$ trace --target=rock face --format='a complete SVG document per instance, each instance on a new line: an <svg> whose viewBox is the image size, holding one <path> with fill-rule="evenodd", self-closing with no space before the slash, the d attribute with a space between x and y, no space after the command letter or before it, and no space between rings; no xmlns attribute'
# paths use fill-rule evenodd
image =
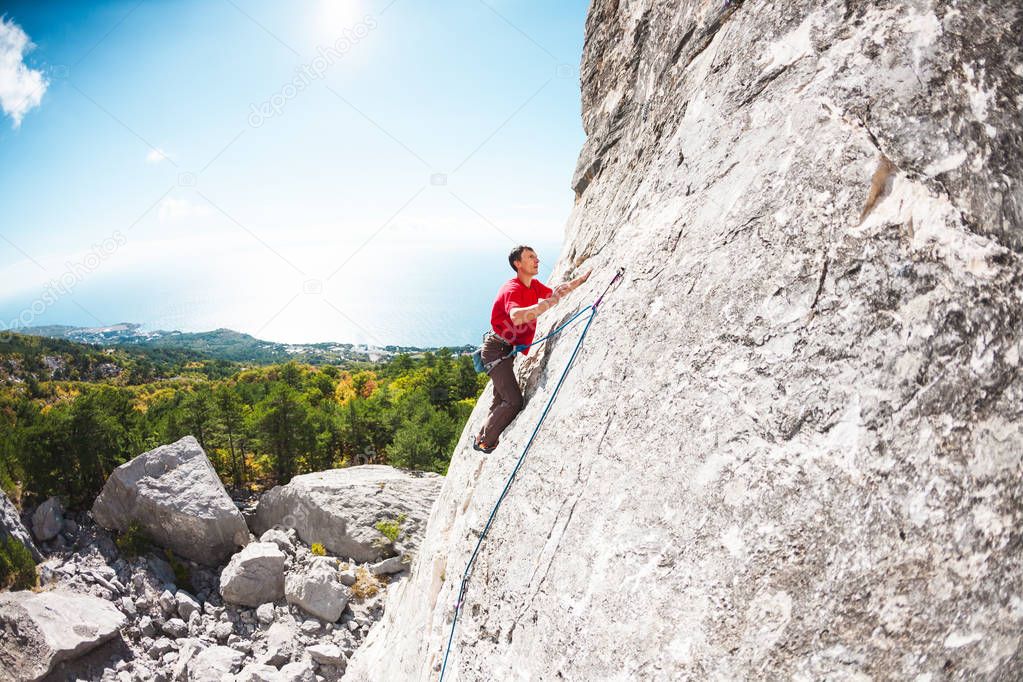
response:
<svg viewBox="0 0 1023 682"><path fill-rule="evenodd" d="M235 604L255 607L268 602L272 602L284 596L284 581L285 555L274 542L255 542L248 545L233 557L221 573L220 582L220 592L225 601Z"/></svg>
<svg viewBox="0 0 1023 682"><path fill-rule="evenodd" d="M15 506L2 490L0 492L0 539L12 537L27 547L36 562L42 561L43 557L35 545L29 532L25 527Z"/></svg>
<svg viewBox="0 0 1023 682"><path fill-rule="evenodd" d="M132 521L138 521L154 541L179 555L207 565L219 565L248 541L248 530L241 514L231 500L204 452L194 437L187 436L173 444L162 446L138 456L114 470L94 504L92 511L97 521L107 529L125 531Z"/></svg>
<svg viewBox="0 0 1023 682"><path fill-rule="evenodd" d="M258 534L276 526L295 529L302 540L309 544L319 543L332 553L360 562L375 561L388 556L388 548L380 543L385 540L376 526L379 521L395 521L401 516L399 540L407 550L414 550L443 480L441 476L431 473L408 473L383 465L365 465L296 476L288 485L275 487L260 498L255 521L255 530Z"/></svg>
<svg viewBox="0 0 1023 682"><path fill-rule="evenodd" d="M42 678L58 663L76 658L116 636L127 619L111 602L96 597L61 591L34 593L30 591L0 592L0 679L27 681Z"/></svg>
<svg viewBox="0 0 1023 682"><path fill-rule="evenodd" d="M899 3L592 0L581 70L585 142L574 182L577 198L552 283L593 268L591 279L539 320L538 337L596 298L619 266L627 267L624 282L607 295L576 361L479 554L455 634L447 679L1021 679L1023 454L1023 302L1020 85L1023 20L1018 3L919 1ZM490 405L491 387L482 394L452 461L409 579L392 588L383 620L349 663L345 680L436 680L463 570L486 520L575 346L577 332L565 332L518 365L528 404L502 437L503 448L484 459L467 445Z"/></svg>

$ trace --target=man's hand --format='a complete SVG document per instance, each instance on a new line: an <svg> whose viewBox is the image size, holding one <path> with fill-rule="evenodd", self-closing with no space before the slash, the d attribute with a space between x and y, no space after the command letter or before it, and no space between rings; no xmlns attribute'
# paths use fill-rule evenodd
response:
<svg viewBox="0 0 1023 682"><path fill-rule="evenodd" d="M580 276L570 281L557 285L553 290L551 295L534 305L523 308L512 308L509 313L513 324L518 325L528 323L547 310L558 304L563 297L585 282L593 271L591 270Z"/></svg>
<svg viewBox="0 0 1023 682"><path fill-rule="evenodd" d="M554 292L551 297L555 303L562 297L575 289L585 282L593 271L589 270L583 275L565 283L563 283L554 288Z"/></svg>

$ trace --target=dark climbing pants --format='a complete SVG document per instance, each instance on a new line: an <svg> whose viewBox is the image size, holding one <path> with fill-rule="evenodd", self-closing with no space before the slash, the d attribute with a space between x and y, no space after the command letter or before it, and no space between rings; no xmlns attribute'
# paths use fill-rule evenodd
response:
<svg viewBox="0 0 1023 682"><path fill-rule="evenodd" d="M514 372L514 356L498 363L489 373L493 386L493 401L480 435L484 444L488 447L496 446L503 431L523 407L523 397ZM491 362L508 354L514 348L502 339L492 333L487 335L483 343L481 356L484 363Z"/></svg>

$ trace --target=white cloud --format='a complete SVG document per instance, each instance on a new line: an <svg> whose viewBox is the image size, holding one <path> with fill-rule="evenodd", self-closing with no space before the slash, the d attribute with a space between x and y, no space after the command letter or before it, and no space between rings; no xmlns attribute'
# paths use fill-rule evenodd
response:
<svg viewBox="0 0 1023 682"><path fill-rule="evenodd" d="M170 158L170 155L160 148L153 148L146 154L146 162L155 164Z"/></svg>
<svg viewBox="0 0 1023 682"><path fill-rule="evenodd" d="M0 17L0 107L12 119L14 128L19 127L24 115L30 110L39 105L48 85L41 72L27 67L23 60L25 54L33 49L34 45L21 27L5 17Z"/></svg>
<svg viewBox="0 0 1023 682"><path fill-rule="evenodd" d="M211 214L210 209L206 206L196 204L186 199L180 199L169 197L161 202L157 209L158 219L162 222L166 222L177 219L203 217Z"/></svg>

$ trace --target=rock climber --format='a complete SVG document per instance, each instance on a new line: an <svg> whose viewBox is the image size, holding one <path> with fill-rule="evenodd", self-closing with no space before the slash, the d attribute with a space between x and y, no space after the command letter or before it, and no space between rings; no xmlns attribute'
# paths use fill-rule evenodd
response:
<svg viewBox="0 0 1023 682"><path fill-rule="evenodd" d="M535 251L529 246L519 245L510 252L507 260L517 275L503 284L496 295L491 314L491 330L485 335L482 350L483 363L489 363L509 354L516 345L529 345L534 337L537 317L557 304L561 298L585 282L592 271L550 289L536 278L540 261ZM497 447L501 433L523 407L523 397L514 372L514 355L490 368L489 375L493 383L493 400L487 417L479 434L473 436L473 449L489 454ZM529 354L527 348L521 351L523 355Z"/></svg>

